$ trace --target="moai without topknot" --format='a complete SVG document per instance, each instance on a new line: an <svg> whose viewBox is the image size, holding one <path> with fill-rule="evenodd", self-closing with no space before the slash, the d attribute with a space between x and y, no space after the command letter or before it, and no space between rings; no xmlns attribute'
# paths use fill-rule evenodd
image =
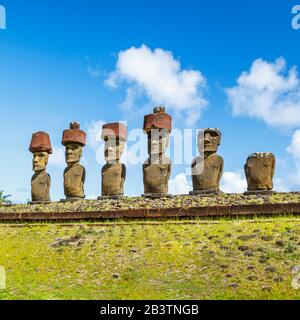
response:
<svg viewBox="0 0 300 320"><path fill-rule="evenodd" d="M49 135L45 132L37 132L32 135L32 139L30 145L29 150L33 155L33 171L35 172L31 180L31 184L32 204L45 203L51 202L50 194L51 180L50 175L46 171L47 163L48 165L49 156L52 152L52 148Z"/></svg>
<svg viewBox="0 0 300 320"><path fill-rule="evenodd" d="M164 107L155 107L153 114L146 115L144 118L144 130L148 137L148 151L149 157L143 166L144 194L143 196L157 198L169 196L168 193L168 184L171 172L171 162L169 158L164 155L169 144L169 138L172 128L172 117L166 113Z"/></svg>
<svg viewBox="0 0 300 320"><path fill-rule="evenodd" d="M124 194L124 184L126 177L126 166L120 162L121 156L122 156L127 138L127 133L128 131L126 126L120 123L111 123L105 124L102 128L102 138L105 142L104 155L106 161L106 165L102 169L102 196L97 199L100 200L106 198L111 198L116 199L122 197Z"/></svg>
<svg viewBox="0 0 300 320"><path fill-rule="evenodd" d="M66 147L65 156L67 167L64 171L64 191L67 201L73 201L83 199L85 198L84 190L85 174L85 168L80 164L80 160L82 156L83 147L86 145L86 133L80 129L80 124L76 122L70 123L70 129L63 131L62 144Z"/></svg>
<svg viewBox="0 0 300 320"><path fill-rule="evenodd" d="M275 162L276 162L274 154L270 153L254 153L248 157L247 161L244 167L248 185L248 192L244 193L247 194L272 193L273 187L273 179L275 171Z"/></svg>
<svg viewBox="0 0 300 320"><path fill-rule="evenodd" d="M199 132L197 140L198 149L200 155L193 160L192 165L192 171L193 191L189 193L192 195L201 195L216 194L220 192L220 182L223 172L224 165L224 161L222 157L217 154L218 147L221 143L221 132L217 129L208 128Z"/></svg>

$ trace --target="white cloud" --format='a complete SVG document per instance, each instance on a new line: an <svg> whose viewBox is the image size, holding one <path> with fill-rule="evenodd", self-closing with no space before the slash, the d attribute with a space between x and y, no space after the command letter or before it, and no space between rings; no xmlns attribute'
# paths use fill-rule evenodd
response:
<svg viewBox="0 0 300 320"><path fill-rule="evenodd" d="M182 69L179 61L174 58L172 52L159 49L152 50L143 44L140 48L133 47L119 53L115 71L110 74L109 78L105 81L106 85L112 88L116 88L122 83L127 86L127 96L123 106L132 108L135 98L143 92L152 104L163 104L168 108L174 110L177 115L184 114L186 122L191 125L199 119L204 108L208 103L204 96L204 91L206 87L206 80L200 71Z"/></svg>
<svg viewBox="0 0 300 320"><path fill-rule="evenodd" d="M175 177L176 178L169 181L169 193L174 195L187 194L192 190L192 187L187 180L187 178L186 174L182 173L183 174L179 174Z"/></svg>
<svg viewBox="0 0 300 320"><path fill-rule="evenodd" d="M87 70L90 76L95 79L99 78L101 75L100 64L98 63L95 65L93 62L91 57L89 56L85 56L85 59L88 65L87 68ZM92 65L93 63L93 67Z"/></svg>
<svg viewBox="0 0 300 320"><path fill-rule="evenodd" d="M247 182L245 177L243 173L239 171L240 172L225 172L223 175L221 183L221 189L223 192L230 193L242 193L246 191L247 189Z"/></svg>
<svg viewBox="0 0 300 320"><path fill-rule="evenodd" d="M99 68L99 66L97 66L94 68L90 66L88 66L87 69L88 72L91 77L95 79L100 77L101 76L101 72Z"/></svg>
<svg viewBox="0 0 300 320"><path fill-rule="evenodd" d="M66 166L65 161L65 149L64 147L60 147L54 146L53 148L53 152L49 157L49 165L52 166L61 168Z"/></svg>
<svg viewBox="0 0 300 320"><path fill-rule="evenodd" d="M87 145L93 149L97 149L102 142L101 135L102 131L102 127L106 122L102 120L96 120L98 121L94 121L87 125Z"/></svg>
<svg viewBox="0 0 300 320"><path fill-rule="evenodd" d="M286 183L288 182L284 180L286 179L278 178L276 180L275 178L274 185L274 190L277 192L287 192L291 190L291 189Z"/></svg>
<svg viewBox="0 0 300 320"><path fill-rule="evenodd" d="M300 130L296 130L293 135L291 144L288 146L287 151L288 153L292 155L295 160L300 160Z"/></svg>
<svg viewBox="0 0 300 320"><path fill-rule="evenodd" d="M104 152L104 143L102 139L101 138L102 131L102 127L106 122L102 120L96 120L98 121L93 121L89 124L87 126L87 146L91 148L95 153L95 155L97 163L101 164L105 164L104 157L103 158Z"/></svg>
<svg viewBox="0 0 300 320"><path fill-rule="evenodd" d="M294 65L287 73L286 62L283 58L279 58L273 63L259 59L254 61L249 71L242 73L237 80L237 86L225 90L226 91L234 116L247 116L260 119L272 126L290 128L300 125L300 88L297 70Z"/></svg>
<svg viewBox="0 0 300 320"><path fill-rule="evenodd" d="M98 197L94 195L88 195L87 197L86 195L86 200L97 200Z"/></svg>
<svg viewBox="0 0 300 320"><path fill-rule="evenodd" d="M287 151L292 157L294 161L294 170L293 174L288 175L286 179L290 186L299 186L300 184L300 130L296 130L293 135L292 138L291 144L287 147Z"/></svg>

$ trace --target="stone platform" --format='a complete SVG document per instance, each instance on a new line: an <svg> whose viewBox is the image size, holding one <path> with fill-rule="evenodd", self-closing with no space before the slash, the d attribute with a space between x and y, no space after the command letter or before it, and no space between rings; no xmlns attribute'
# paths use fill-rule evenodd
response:
<svg viewBox="0 0 300 320"><path fill-rule="evenodd" d="M222 194L211 197L191 196L187 195L177 196L170 198L153 199L140 197L134 198L87 200L66 203L54 202L50 204L24 205L0 206L0 222L47 221L65 221L119 219L150 219L173 218L206 218L250 216L269 215L300 215L300 193L279 193L267 195Z"/></svg>

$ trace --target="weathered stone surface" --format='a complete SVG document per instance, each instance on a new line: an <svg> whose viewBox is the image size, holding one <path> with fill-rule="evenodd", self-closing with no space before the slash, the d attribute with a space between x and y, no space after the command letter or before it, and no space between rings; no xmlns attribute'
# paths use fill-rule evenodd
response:
<svg viewBox="0 0 300 320"><path fill-rule="evenodd" d="M66 198L71 200L75 198L77 198L81 199L85 198L84 190L85 174L85 168L78 162L76 162L76 163L68 165L68 166L64 171L64 191Z"/></svg>
<svg viewBox="0 0 300 320"><path fill-rule="evenodd" d="M42 171L39 171L34 174L31 181L31 185L32 201L33 203L38 202L42 203L43 202L49 202L51 201L50 194L51 180L50 175L44 170Z"/></svg>
<svg viewBox="0 0 300 320"><path fill-rule="evenodd" d="M244 167L248 185L248 192L261 192L272 191L273 187L273 179L275 171L275 156L271 153L254 153L248 157L247 161Z"/></svg>
<svg viewBox="0 0 300 320"><path fill-rule="evenodd" d="M127 127L120 123L110 123L104 125L102 129L102 138L105 142L104 155L107 163L102 169L102 197L111 197L122 196L124 193L124 184L126 177L126 166L119 161L121 157L124 149L127 138Z"/></svg>
<svg viewBox="0 0 300 320"><path fill-rule="evenodd" d="M145 195L153 195L154 197L159 194L162 196L167 195L168 191L168 182L170 177L171 169L171 162L169 158L163 157L159 163L150 163L146 162L143 166L144 180L144 189Z"/></svg>
<svg viewBox="0 0 300 320"><path fill-rule="evenodd" d="M144 118L144 130L147 132L152 130L150 129L165 129L170 132L172 131L172 117L169 115L165 113L165 107L159 106L161 107L155 107L154 110L153 114L146 115Z"/></svg>
<svg viewBox="0 0 300 320"><path fill-rule="evenodd" d="M33 154L33 170L35 173L31 180L31 194L33 203L51 202L50 195L51 179L49 174L46 171L47 163L48 165L49 156L52 152L52 148L49 135L45 132L37 132L33 134L29 149Z"/></svg>
<svg viewBox="0 0 300 320"><path fill-rule="evenodd" d="M48 154L52 154L52 148L50 138L48 133L41 131L33 133L32 138L29 149L29 151L33 153L38 152L47 152Z"/></svg>
<svg viewBox="0 0 300 320"><path fill-rule="evenodd" d="M85 146L86 144L86 134L84 131L80 130L80 124L76 122L74 122L70 124L70 129L66 130L63 132L62 143L65 146L70 143L77 143L81 145L81 146Z"/></svg>
<svg viewBox="0 0 300 320"><path fill-rule="evenodd" d="M121 123L109 123L102 126L102 139L105 140L109 138L109 137L117 139L122 139L120 140L126 141L127 140L128 130L127 126Z"/></svg>
<svg viewBox="0 0 300 320"><path fill-rule="evenodd" d="M102 196L122 196L124 193L124 184L126 176L126 166L123 164L106 164L102 169Z"/></svg>
<svg viewBox="0 0 300 320"><path fill-rule="evenodd" d="M85 198L84 190L85 174L85 168L80 164L80 160L82 156L83 147L85 146L86 142L86 134L80 128L80 124L75 122L70 124L70 130L65 130L63 134L62 143L66 148L65 156L66 158L67 167L64 171L64 192L67 200L81 199Z"/></svg>
<svg viewBox="0 0 300 320"><path fill-rule="evenodd" d="M169 158L164 155L165 152L169 144L169 137L172 127L172 120L171 116L166 114L164 107L156 107L153 114L145 116L144 125L144 130L148 137L148 151L149 157L146 161L143 166L144 196L148 196L159 197L168 196L168 184L171 172L171 162Z"/></svg>
<svg viewBox="0 0 300 320"><path fill-rule="evenodd" d="M192 163L192 169L193 191L189 194L196 195L218 193L220 189L220 181L223 173L224 163L223 158L216 154L219 146L221 142L221 132L217 129L208 128L199 132L198 139L198 148L200 156L195 158Z"/></svg>

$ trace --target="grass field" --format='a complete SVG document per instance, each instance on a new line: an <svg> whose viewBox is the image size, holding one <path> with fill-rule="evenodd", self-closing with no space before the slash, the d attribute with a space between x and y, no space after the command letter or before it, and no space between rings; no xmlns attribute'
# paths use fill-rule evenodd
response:
<svg viewBox="0 0 300 320"><path fill-rule="evenodd" d="M60 225L54 224L24 225L0 225L0 263L6 270L7 286L6 290L0 290L0 299L300 299L300 290L294 289L291 283L296 274L291 273L293 268L300 265L300 218L275 218L270 220L202 221L198 220L155 222L143 221L127 223L121 221L113 223Z"/></svg>

